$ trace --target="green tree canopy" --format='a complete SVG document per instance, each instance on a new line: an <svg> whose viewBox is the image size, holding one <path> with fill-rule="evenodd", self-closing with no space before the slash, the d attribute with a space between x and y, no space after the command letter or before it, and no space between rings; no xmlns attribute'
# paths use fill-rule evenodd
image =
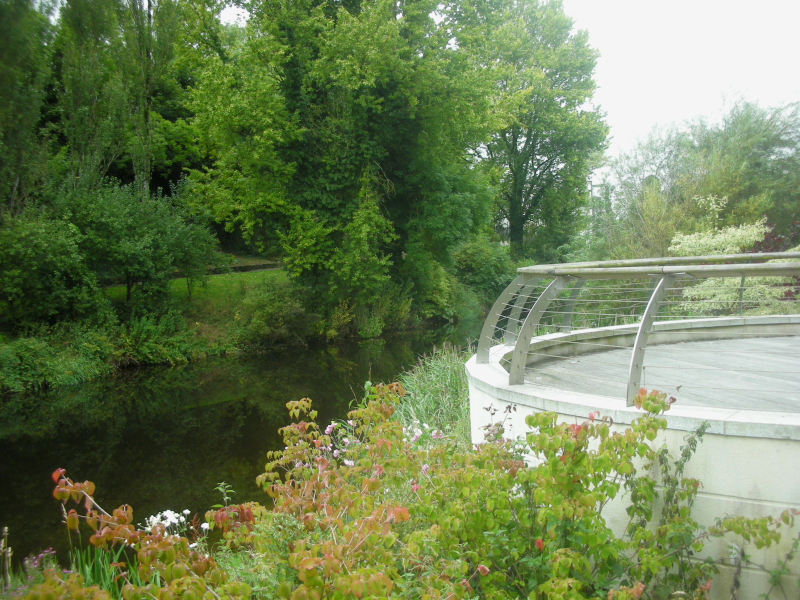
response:
<svg viewBox="0 0 800 600"><path fill-rule="evenodd" d="M764 219L771 230L769 247L774 250L785 249L797 243L797 226L800 216L800 103L777 108L763 108L740 99L716 124L699 118L680 127L653 131L631 151L612 161L609 185L611 200L601 228L611 241L611 253L617 257L661 256L665 254L675 233L689 234L712 231L720 227L735 227L754 224Z"/></svg>
<svg viewBox="0 0 800 600"><path fill-rule="evenodd" d="M500 24L487 33L487 62L499 64L500 103L506 122L504 127L494 134L486 148L489 163L498 174L500 191L498 215L507 225L512 255L522 255L527 230L530 255L540 260L553 261L560 258L557 250L577 231L579 211L588 200L587 177L604 146L607 130L599 110L586 107L596 87L592 78L598 53L589 48L587 32L572 33L572 20L564 14L560 2L528 2L506 4Z"/></svg>

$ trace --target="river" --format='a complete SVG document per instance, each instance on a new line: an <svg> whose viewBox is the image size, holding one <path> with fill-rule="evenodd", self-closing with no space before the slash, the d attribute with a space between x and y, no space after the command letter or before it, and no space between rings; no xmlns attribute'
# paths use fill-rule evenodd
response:
<svg viewBox="0 0 800 600"><path fill-rule="evenodd" d="M253 357L217 359L171 367L154 367L124 370L111 377L78 386L5 399L0 414L0 527L7 526L15 561L52 546L63 561L69 545L58 502L52 496L51 472L63 467L74 481L92 480L97 486L96 499L107 511L127 502L133 509L136 524L159 511L188 509L201 517L212 504L221 503L221 494L214 489L221 481L233 486L235 503L254 499L268 504L268 496L254 484L256 476L263 471L267 452L283 446L276 430L290 421L284 403L304 397L312 398L322 424L345 416L351 402L363 397L365 381L390 382L435 346L446 342L463 345L477 334L479 323L421 334L389 336L383 339L297 348Z"/></svg>

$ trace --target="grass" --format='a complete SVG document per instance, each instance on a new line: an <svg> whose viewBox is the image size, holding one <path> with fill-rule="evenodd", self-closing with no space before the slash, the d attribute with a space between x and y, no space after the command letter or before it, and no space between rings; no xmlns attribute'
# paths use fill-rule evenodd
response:
<svg viewBox="0 0 800 600"><path fill-rule="evenodd" d="M271 280L284 281L288 278L285 272L279 269L226 274L209 276L205 284L199 283L195 284L192 295L192 302L222 305L241 300L248 289L263 281ZM169 288L171 298L180 303L188 304L188 290L185 278L178 278L170 281ZM126 291L124 284L109 287L104 290L104 296L116 304L124 303Z"/></svg>
<svg viewBox="0 0 800 600"><path fill-rule="evenodd" d="M406 396L396 412L396 416L406 428L412 429L425 426L429 429L438 429L451 435L460 442L469 445L471 441L468 384L464 365L470 355L470 350L463 350L447 345L421 358L414 368L401 374L399 379L406 391Z"/></svg>
<svg viewBox="0 0 800 600"><path fill-rule="evenodd" d="M111 564L125 563L126 578L134 585L141 586L145 584L138 575L138 561L135 553L126 551L124 547L113 548L107 551L91 546L84 548L74 548L70 554L72 571L82 574L86 588L95 585L108 592L116 600L122 600L122 587L126 583L126 579L119 576L121 572Z"/></svg>

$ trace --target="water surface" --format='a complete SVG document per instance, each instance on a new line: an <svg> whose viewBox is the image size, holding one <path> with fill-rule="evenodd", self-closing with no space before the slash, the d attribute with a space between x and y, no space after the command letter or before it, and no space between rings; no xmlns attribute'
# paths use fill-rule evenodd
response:
<svg viewBox="0 0 800 600"><path fill-rule="evenodd" d="M0 410L0 525L10 527L9 541L17 560L52 546L64 557L68 542L58 502L52 497L53 483L49 476L56 468L66 468L69 476L78 481L91 480L97 485L96 499L107 511L125 503L132 505L136 523L159 511L188 509L200 515L222 498L214 489L222 480L234 487L234 501L257 500L268 504L268 496L254 484L256 476L262 472L268 451L283 447L277 429L289 422L286 401L312 397L322 423L346 416L350 403L363 396L365 381L390 382L436 344L449 340L463 344L470 328L391 337L359 343L344 343L284 351L243 359L218 359L171 367L154 367L126 370L98 381L35 395L7 397Z"/></svg>

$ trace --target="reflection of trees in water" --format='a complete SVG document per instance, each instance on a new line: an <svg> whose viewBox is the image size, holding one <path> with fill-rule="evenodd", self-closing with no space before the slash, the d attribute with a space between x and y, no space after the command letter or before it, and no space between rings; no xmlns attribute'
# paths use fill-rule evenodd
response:
<svg viewBox="0 0 800 600"><path fill-rule="evenodd" d="M97 500L106 508L128 503L134 507L136 522L167 508L202 512L220 499L213 488L223 479L237 490L236 501L255 499L267 503L268 497L255 486L255 478L263 469L267 452L282 445L276 430L289 421L285 403L303 397L312 397L322 422L345 416L350 400L363 394L363 383L368 379L375 382L394 380L399 372L439 341L428 334L413 336L394 336L381 340L295 349L243 359L216 359L193 364L122 371L106 379L46 394L10 397L0 408L0 479L0 526L8 525L17 560L51 545L65 551L67 542L49 474L63 466L73 478L93 480L98 486Z"/></svg>

